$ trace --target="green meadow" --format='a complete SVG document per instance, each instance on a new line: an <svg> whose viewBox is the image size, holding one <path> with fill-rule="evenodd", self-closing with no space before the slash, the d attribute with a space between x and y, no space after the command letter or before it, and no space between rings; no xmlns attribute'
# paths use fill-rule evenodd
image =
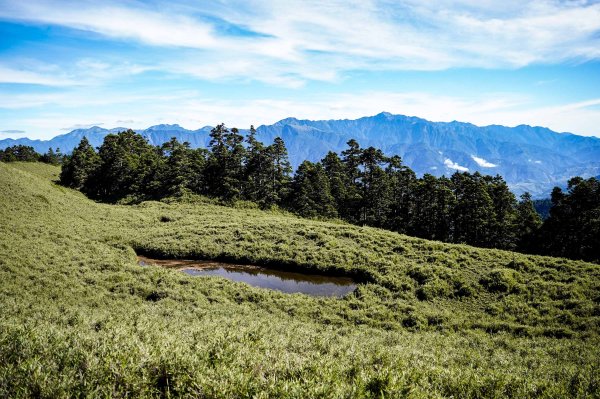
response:
<svg viewBox="0 0 600 399"><path fill-rule="evenodd" d="M422 240L374 228L354 226L343 222L303 219L285 212L257 210L246 202L227 208L201 197L123 206L92 202L81 193L56 184L60 168L40 163L0 163L0 397L21 398L103 397L110 398L167 397L214 398L251 397L314 398L591 398L600 397L600 266L596 264ZM351 276L360 283L354 292L340 299L281 293L215 277L191 277L176 271L137 265L136 253L165 258L215 259L264 265L279 269Z"/></svg>

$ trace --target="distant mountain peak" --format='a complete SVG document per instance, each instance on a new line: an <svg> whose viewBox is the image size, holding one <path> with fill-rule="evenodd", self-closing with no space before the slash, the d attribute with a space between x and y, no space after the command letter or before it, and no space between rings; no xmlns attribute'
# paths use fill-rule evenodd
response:
<svg viewBox="0 0 600 399"><path fill-rule="evenodd" d="M257 138L268 145L278 136L286 142L291 164L296 168L303 160L318 161L329 151L340 152L344 150L349 139L356 139L363 148L371 146L379 148L387 155L400 155L404 163L420 175L427 173L447 176L457 170L467 170L474 172L501 174L516 194L528 191L536 197L547 196L554 185L564 186L566 181L573 176L591 177L600 174L600 139L569 134L559 134L546 128L527 126L507 127L502 125L478 126L460 121L444 122L432 122L414 116L396 115L389 112L381 113L356 119L320 120L314 121L289 117L272 124L257 127ZM0 149L17 144L29 145L41 153L56 147L67 153L77 146L84 135L94 147L100 146L106 134L120 132L127 128L116 128L108 130L98 126L87 129L78 129L46 141L23 138L0 140ZM210 140L209 133L212 127L206 126L197 130L188 130L177 124L161 124L144 129L135 129L154 145L160 145L174 137L182 142L187 140L193 148L207 147Z"/></svg>
<svg viewBox="0 0 600 399"><path fill-rule="evenodd" d="M300 121L296 118L292 117L287 117L289 118L285 118L275 123L274 126L283 126L293 124L298 124L296 123Z"/></svg>
<svg viewBox="0 0 600 399"><path fill-rule="evenodd" d="M188 130L182 127L178 124L161 124L157 125L154 125L144 130L147 131L172 131L174 130L179 131L183 131Z"/></svg>
<svg viewBox="0 0 600 399"><path fill-rule="evenodd" d="M103 132L108 130L99 126L93 126L89 128L79 128L65 134L69 134L73 132L73 131L78 132L83 131L95 133L98 132Z"/></svg>
<svg viewBox="0 0 600 399"><path fill-rule="evenodd" d="M370 117L366 117L366 119L371 119L388 121L392 122L393 121L404 121L417 122L421 122L436 123L414 116L410 116L402 114L394 114L385 111Z"/></svg>
<svg viewBox="0 0 600 399"><path fill-rule="evenodd" d="M130 128L122 127L117 127L109 129L110 134L111 133L117 133L125 131L126 131Z"/></svg>

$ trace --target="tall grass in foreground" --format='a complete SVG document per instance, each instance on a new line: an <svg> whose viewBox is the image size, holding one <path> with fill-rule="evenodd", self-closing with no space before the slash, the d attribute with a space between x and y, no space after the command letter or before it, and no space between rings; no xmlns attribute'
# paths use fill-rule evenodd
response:
<svg viewBox="0 0 600 399"><path fill-rule="evenodd" d="M431 242L370 228L300 219L292 216L249 209L231 209L205 203L144 203L138 206L121 206L93 203L79 193L53 184L59 169L43 164L0 165L0 397L399 397L422 398L541 397L600 397L600 325L600 265ZM247 261L279 267L352 274L363 282L354 294L339 299L283 294L217 278L194 278L168 270L136 266L135 250L160 256L218 258Z"/></svg>

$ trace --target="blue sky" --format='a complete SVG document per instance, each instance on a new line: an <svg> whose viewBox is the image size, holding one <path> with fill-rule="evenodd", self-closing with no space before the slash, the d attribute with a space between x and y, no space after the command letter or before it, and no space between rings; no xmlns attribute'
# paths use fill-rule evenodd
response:
<svg viewBox="0 0 600 399"><path fill-rule="evenodd" d="M134 1L80 1L0 0L0 138L13 137L49 138L76 128L90 126L143 128L159 123L176 123L191 129L222 122L239 127L272 123L289 116L306 119L356 118L385 111L440 121L460 120L477 124L538 125L579 134L600 136L600 2L587 1L494 1L490 0L326 1Z"/></svg>

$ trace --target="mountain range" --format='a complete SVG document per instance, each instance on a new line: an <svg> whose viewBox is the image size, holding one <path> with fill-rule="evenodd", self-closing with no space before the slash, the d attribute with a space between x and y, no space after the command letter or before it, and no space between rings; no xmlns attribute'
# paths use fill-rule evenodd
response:
<svg viewBox="0 0 600 399"><path fill-rule="evenodd" d="M469 123L457 122L432 122L420 118L384 113L352 120L323 120L317 121L286 118L272 125L262 125L257 128L257 138L267 144L278 136L285 141L293 168L297 167L303 160L318 161L329 151L339 152L345 149L348 139L356 139L362 147L374 146L381 149L388 155L400 155L405 163L419 175L428 173L438 176L444 175L448 176L458 170L503 176L515 194L527 191L537 198L546 197L555 185L564 186L569 178L576 176L588 177L600 175L600 138L574 135L570 133L558 133L546 128L523 125L512 127L493 125L480 127ZM85 135L93 146L99 146L107 134L122 131L123 127L107 129L96 126L88 129L78 129L48 140L32 140L25 138L0 140L0 149L17 144L29 145L41 153L57 147L68 154ZM187 141L194 148L207 146L210 139L209 134L212 127L207 126L197 130L189 130L177 125L159 125L136 131L146 137L151 144L159 145L174 137L181 141Z"/></svg>

